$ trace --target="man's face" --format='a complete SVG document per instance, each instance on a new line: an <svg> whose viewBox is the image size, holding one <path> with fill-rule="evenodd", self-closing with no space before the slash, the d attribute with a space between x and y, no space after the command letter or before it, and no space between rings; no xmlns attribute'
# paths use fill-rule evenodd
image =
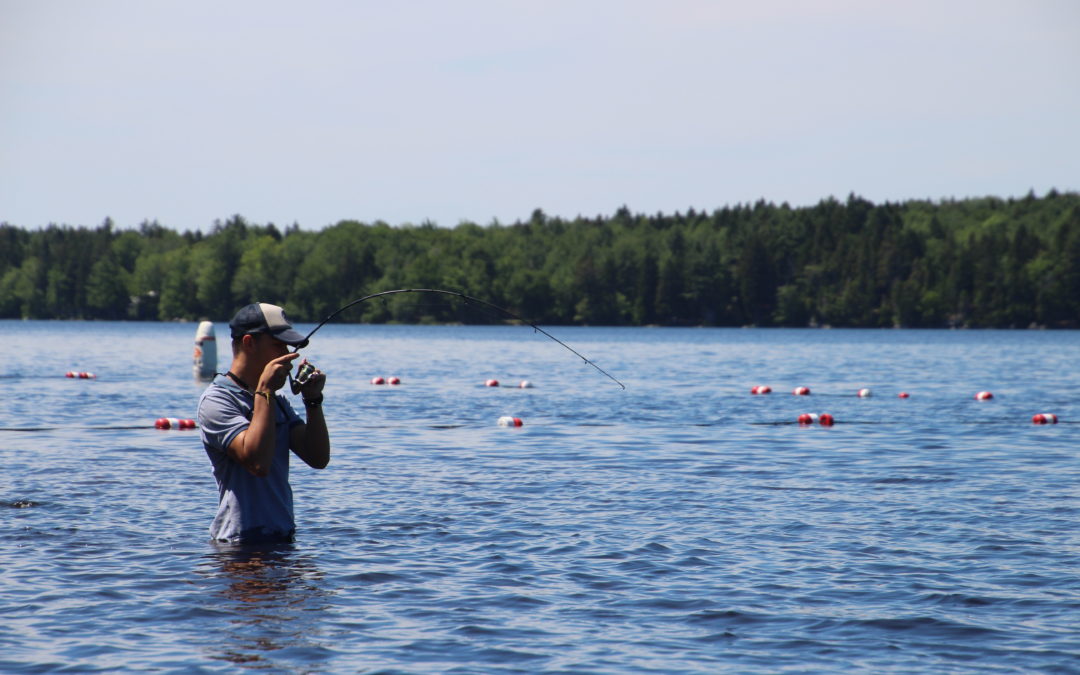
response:
<svg viewBox="0 0 1080 675"><path fill-rule="evenodd" d="M255 342L255 350L259 361L264 364L272 360L285 355L289 352L289 346L268 333L259 333L252 336Z"/></svg>

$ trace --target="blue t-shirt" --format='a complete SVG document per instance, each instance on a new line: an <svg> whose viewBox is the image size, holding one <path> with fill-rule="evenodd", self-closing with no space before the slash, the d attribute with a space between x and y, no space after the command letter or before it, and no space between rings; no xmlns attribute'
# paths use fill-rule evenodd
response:
<svg viewBox="0 0 1080 675"><path fill-rule="evenodd" d="M271 541L291 538L295 529L292 491L289 482L289 438L291 429L302 421L284 396L276 395L274 403L276 442L274 459L267 477L257 477L227 455L226 449L239 433L247 429L253 412L254 396L226 377L218 376L205 390L199 400L198 419L204 448L211 462L219 493L219 505L210 529L211 537L216 540L235 542Z"/></svg>

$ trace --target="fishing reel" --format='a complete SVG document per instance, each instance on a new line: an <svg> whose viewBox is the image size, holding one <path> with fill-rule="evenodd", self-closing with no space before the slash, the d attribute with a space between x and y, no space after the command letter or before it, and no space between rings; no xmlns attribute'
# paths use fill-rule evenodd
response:
<svg viewBox="0 0 1080 675"><path fill-rule="evenodd" d="M299 394L301 387L308 382L318 369L312 364L304 358L300 365L295 376L291 376L291 388L294 395Z"/></svg>

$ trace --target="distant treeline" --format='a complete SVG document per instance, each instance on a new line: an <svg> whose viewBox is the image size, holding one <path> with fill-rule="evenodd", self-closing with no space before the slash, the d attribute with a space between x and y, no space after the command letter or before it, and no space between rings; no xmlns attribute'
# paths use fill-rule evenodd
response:
<svg viewBox="0 0 1080 675"><path fill-rule="evenodd" d="M55 226L31 230L0 223L0 317L42 319L227 320L239 306L256 300L283 304L294 321L318 321L348 301L382 290L420 286L460 291L504 307L532 321L547 324L715 326L978 327L1080 326L1080 194L1051 192L1042 196L874 204L853 194L844 202L831 198L800 209L762 201L705 212L643 215L623 207L610 216L566 220L535 211L527 221L483 226L466 222L453 228L344 221L317 232L248 223L239 215L215 224L211 232L177 232L151 221L134 229L117 229L109 218L98 228ZM464 311L457 301L421 302L398 295L392 301L363 303L340 320L372 322L476 322L484 318Z"/></svg>

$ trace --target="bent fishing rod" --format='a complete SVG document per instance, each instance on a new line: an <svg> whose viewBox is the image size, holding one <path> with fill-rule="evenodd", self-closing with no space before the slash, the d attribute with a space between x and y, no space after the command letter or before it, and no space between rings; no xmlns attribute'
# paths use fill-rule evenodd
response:
<svg viewBox="0 0 1080 675"><path fill-rule="evenodd" d="M333 312L314 327L306 336L307 340L324 325L347 309L366 301L385 296L406 293L426 293L439 294L459 298L467 304L471 302L493 309L512 319L527 325L565 348L617 384L624 390L626 389L624 384L586 357L536 324L521 317L511 311L484 300L457 291L423 288L406 288L382 291L370 294L349 302Z"/></svg>

